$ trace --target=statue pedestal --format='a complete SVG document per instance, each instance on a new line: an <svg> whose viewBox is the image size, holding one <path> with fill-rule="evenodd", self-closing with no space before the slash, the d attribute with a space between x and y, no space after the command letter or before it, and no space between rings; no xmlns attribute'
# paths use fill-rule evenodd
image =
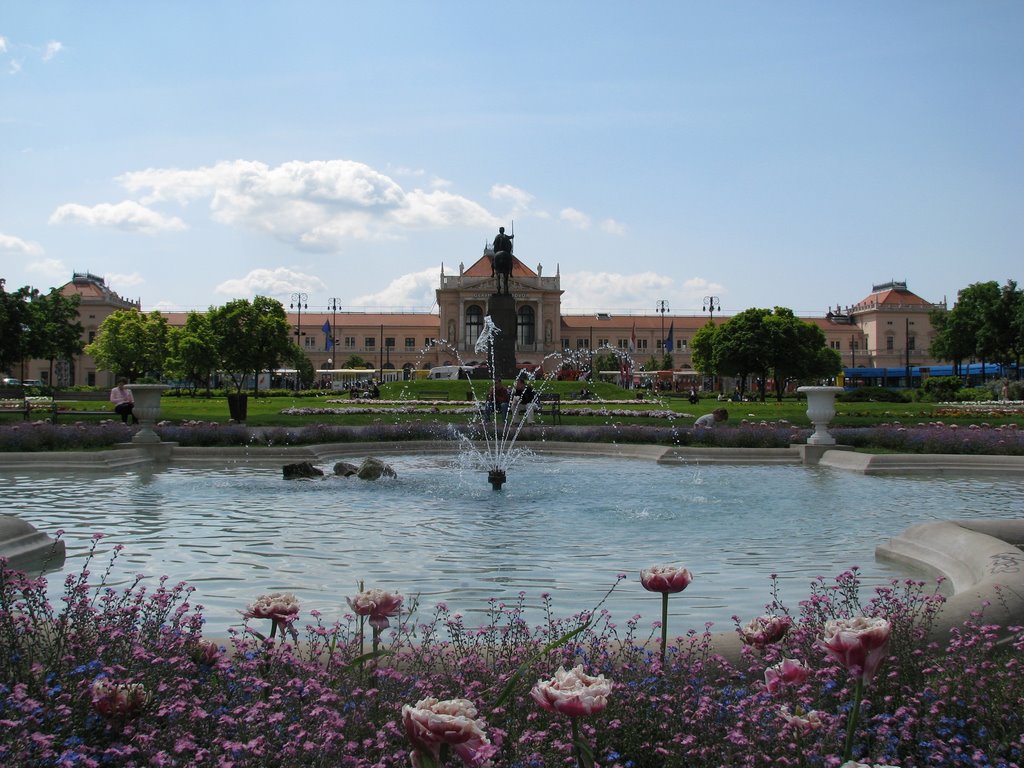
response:
<svg viewBox="0 0 1024 768"><path fill-rule="evenodd" d="M517 375L515 349L516 343L517 319L515 301L513 296L504 294L492 294L489 299L488 308L488 313L495 327L500 331L493 339L493 364L495 369L492 373L494 380L513 379Z"/></svg>
<svg viewBox="0 0 1024 768"><path fill-rule="evenodd" d="M828 433L828 426L835 414L835 396L845 391L843 387L817 386L799 386L797 391L805 395L808 402L807 414L815 429L814 433L807 440L807 445L814 445L835 446L836 440Z"/></svg>
<svg viewBox="0 0 1024 768"><path fill-rule="evenodd" d="M140 430L132 437L132 442L136 444L160 444L160 437L154 432L153 427L160 417L162 392L170 387L160 384L128 384L128 388L132 393L135 403L133 412L140 422Z"/></svg>

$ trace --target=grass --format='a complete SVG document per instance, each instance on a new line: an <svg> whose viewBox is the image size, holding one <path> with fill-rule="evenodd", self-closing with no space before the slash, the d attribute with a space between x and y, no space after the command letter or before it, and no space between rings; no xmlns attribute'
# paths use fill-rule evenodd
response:
<svg viewBox="0 0 1024 768"><path fill-rule="evenodd" d="M294 394L277 393L273 396L249 396L247 425L252 426L303 426L320 423L360 426L381 423L404 423L428 420L433 423L464 423L467 417L465 413L443 413L426 411L384 413L410 407L410 401L436 398L435 392L444 392L452 409L471 400L470 388L478 400L485 399L489 384L485 381L417 381L385 384L381 389L381 399L373 402L350 401L340 393L311 391ZM665 416L642 416L640 412L674 412L682 425L689 425L697 417L724 405L730 413L730 423L738 423L744 419L755 421L783 421L800 426L809 426L805 401L787 397L780 403L770 398L767 402L720 403L714 398L705 398L692 405L683 397L658 397L646 391L639 401L636 392L600 382L588 387L597 397L591 401L579 401L574 398L581 388L581 382L544 382L543 392L561 394L564 414L564 425L593 426L607 423L609 418L601 409L614 407L616 420L639 425L666 425ZM833 426L865 427L888 423L911 425L938 421L965 426L981 423L1024 425L1024 408L989 412L945 404L919 402L907 403L862 402L858 403L837 403ZM162 418L173 422L202 421L226 423L230 418L224 393L211 395L165 394L162 400ZM367 411L342 415L302 414L283 414L283 410L293 408L343 408ZM18 423L18 415L0 415L0 423ZM445 409L443 401L437 404L440 411ZM82 417L94 421L101 417ZM636 416L625 415L631 411L637 412Z"/></svg>

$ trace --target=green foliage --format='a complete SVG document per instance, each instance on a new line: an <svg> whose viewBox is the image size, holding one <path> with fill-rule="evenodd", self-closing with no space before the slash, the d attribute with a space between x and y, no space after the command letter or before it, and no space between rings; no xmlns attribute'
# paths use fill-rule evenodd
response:
<svg viewBox="0 0 1024 768"><path fill-rule="evenodd" d="M169 353L164 372L170 377L187 383L192 392L203 386L209 391L212 377L219 365L218 347L209 315L193 311L187 314L185 324L179 328L172 328L169 337Z"/></svg>
<svg viewBox="0 0 1024 768"><path fill-rule="evenodd" d="M287 315L280 301L258 295L251 303L246 299L240 299L229 302L222 307L209 309L209 316L219 360L219 366L231 379L237 391L241 391L246 375L252 375L254 380L254 394L258 394L258 375L261 371L278 369L283 361L292 361L294 350L291 340Z"/></svg>
<svg viewBox="0 0 1024 768"><path fill-rule="evenodd" d="M876 386L866 386L837 395L837 401L848 403L857 402L882 402L903 403L910 402L910 398L906 393Z"/></svg>
<svg viewBox="0 0 1024 768"><path fill-rule="evenodd" d="M135 309L115 311L101 323L96 340L84 350L95 359L99 367L113 372L119 377L125 377L133 381L144 375L161 376L167 356L168 323L158 311L146 315Z"/></svg>
<svg viewBox="0 0 1024 768"><path fill-rule="evenodd" d="M29 326L31 319L31 308L28 301L33 291L27 287L20 288L12 293L4 290L4 281L0 279L0 373L14 372L14 367L28 356L27 341L28 337L25 331Z"/></svg>
<svg viewBox="0 0 1024 768"><path fill-rule="evenodd" d="M962 382L960 378L955 376L948 377L933 377L926 379L921 389L921 395L920 399L932 402L946 402L956 400L958 391L962 388Z"/></svg>

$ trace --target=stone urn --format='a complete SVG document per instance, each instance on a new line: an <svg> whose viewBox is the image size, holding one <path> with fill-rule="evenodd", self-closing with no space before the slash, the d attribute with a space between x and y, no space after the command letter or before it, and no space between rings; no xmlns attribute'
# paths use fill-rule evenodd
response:
<svg viewBox="0 0 1024 768"><path fill-rule="evenodd" d="M140 420L140 429L132 438L133 443L141 444L160 443L160 437L154 432L153 427L159 419L161 410L161 396L163 391L169 388L166 384L127 384L127 388L131 390L135 403L132 413Z"/></svg>
<svg viewBox="0 0 1024 768"><path fill-rule="evenodd" d="M844 387L826 386L803 386L798 388L797 392L806 395L808 404L807 414L815 429L814 433L807 440L807 445L836 445L836 440L828 433L828 427L835 414L835 397L844 391Z"/></svg>

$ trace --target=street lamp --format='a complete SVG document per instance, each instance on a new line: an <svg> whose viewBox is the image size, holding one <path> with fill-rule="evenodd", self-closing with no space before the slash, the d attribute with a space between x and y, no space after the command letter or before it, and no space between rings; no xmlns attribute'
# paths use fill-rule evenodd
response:
<svg viewBox="0 0 1024 768"><path fill-rule="evenodd" d="M721 310L719 297L715 296L705 296L703 302L703 310L708 312L711 320L713 323L713 316L715 311L719 311Z"/></svg>
<svg viewBox="0 0 1024 768"><path fill-rule="evenodd" d="M661 327L662 351L665 352L664 345L665 336L664 331L664 314L669 311L669 305L667 300L658 300L657 303L656 311L661 314Z"/></svg>
<svg viewBox="0 0 1024 768"><path fill-rule="evenodd" d="M290 308L297 310L296 343L301 348L301 315L304 308L308 308L308 294L304 292L296 292L291 294L290 301ZM296 369L296 375L295 388L297 392L300 388L300 372Z"/></svg>
<svg viewBox="0 0 1024 768"><path fill-rule="evenodd" d="M332 310L331 339L331 349L335 357L337 353L336 348L338 335L336 329L336 317L340 304L340 299L336 297L331 297L328 301L327 309Z"/></svg>

